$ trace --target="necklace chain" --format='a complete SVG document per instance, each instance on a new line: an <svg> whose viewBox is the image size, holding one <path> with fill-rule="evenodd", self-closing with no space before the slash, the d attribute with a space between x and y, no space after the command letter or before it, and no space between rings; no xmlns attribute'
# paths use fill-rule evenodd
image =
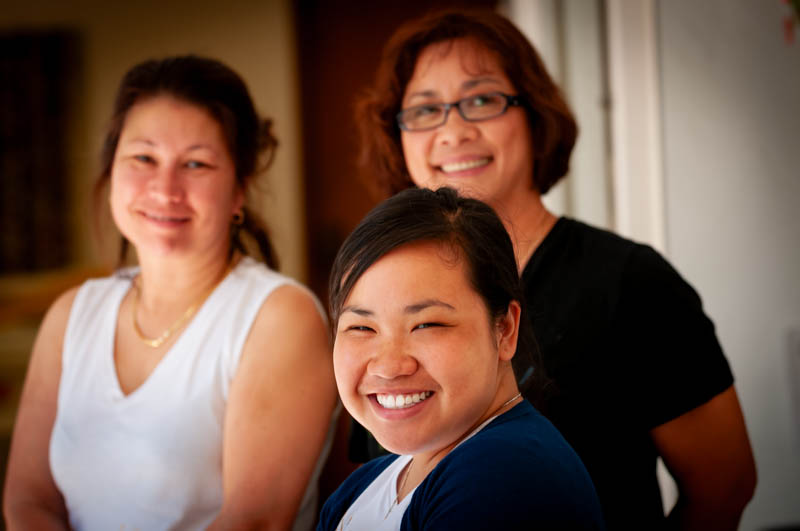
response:
<svg viewBox="0 0 800 531"><path fill-rule="evenodd" d="M396 494L395 498L389 508L384 518L385 521L394 508L399 505L399 496L405 487L407 481L410 474L413 463L413 457L409 462L408 467L402 481L400 486Z"/></svg>
<svg viewBox="0 0 800 531"><path fill-rule="evenodd" d="M187 308L184 313L157 337L153 338L147 337L141 329L137 320L137 312L140 294L140 289L138 283L134 282L134 289L132 305L132 323L134 330L141 341L147 346L154 349L159 347L163 344L181 327L190 319L205 300L232 269L232 264L229 264L226 268L221 277L196 301Z"/></svg>
<svg viewBox="0 0 800 531"><path fill-rule="evenodd" d="M499 407L494 411L498 411L502 409L506 406L513 402L517 399L521 397L521 392L518 392L517 394L505 402Z"/></svg>

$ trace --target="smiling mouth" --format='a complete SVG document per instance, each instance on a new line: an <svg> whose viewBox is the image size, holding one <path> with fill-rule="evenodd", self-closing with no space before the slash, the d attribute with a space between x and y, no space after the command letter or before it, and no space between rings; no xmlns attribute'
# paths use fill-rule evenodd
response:
<svg viewBox="0 0 800 531"><path fill-rule="evenodd" d="M391 394L376 394L376 400L381 406L387 409L403 409L411 407L425 400L434 394L432 391L422 391L424 392L409 394L399 394L395 395Z"/></svg>
<svg viewBox="0 0 800 531"><path fill-rule="evenodd" d="M490 156L477 159L448 163L440 165L439 168L443 173L453 173L472 169L488 165L493 160Z"/></svg>
<svg viewBox="0 0 800 531"><path fill-rule="evenodd" d="M142 216L150 220L163 223L179 223L187 221L189 219L186 217L182 217L154 214L143 212L141 212Z"/></svg>

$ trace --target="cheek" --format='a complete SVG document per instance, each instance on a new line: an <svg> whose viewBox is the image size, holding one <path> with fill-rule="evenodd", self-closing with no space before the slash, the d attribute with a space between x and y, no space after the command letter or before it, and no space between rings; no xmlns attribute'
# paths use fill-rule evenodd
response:
<svg viewBox="0 0 800 531"><path fill-rule="evenodd" d="M337 385L342 396L343 397L353 392L357 384L356 379L357 368L355 357L348 351L337 341L334 345L333 352L333 357L334 373Z"/></svg>
<svg viewBox="0 0 800 531"><path fill-rule="evenodd" d="M411 178L418 185L426 181L429 168L427 161L427 147L426 135L419 133L412 134L404 132L401 136L402 149L407 168Z"/></svg>
<svg viewBox="0 0 800 531"><path fill-rule="evenodd" d="M512 122L512 126L503 128L496 132L495 137L500 145L506 146L507 157L515 162L519 166L527 166L532 167L532 157L533 159L531 140L531 134L527 124L524 120L520 119Z"/></svg>
<svg viewBox="0 0 800 531"><path fill-rule="evenodd" d="M108 198L112 216L116 221L126 211L124 206L127 202L126 198L130 197L132 193L130 185L125 180L113 175L109 180Z"/></svg>

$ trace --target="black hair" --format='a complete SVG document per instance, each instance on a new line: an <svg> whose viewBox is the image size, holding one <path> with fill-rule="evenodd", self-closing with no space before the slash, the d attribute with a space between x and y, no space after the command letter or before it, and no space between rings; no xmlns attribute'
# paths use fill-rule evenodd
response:
<svg viewBox="0 0 800 531"><path fill-rule="evenodd" d="M333 330L335 331L344 303L356 282L371 265L394 249L413 242L430 241L452 246L464 261L472 286L484 301L491 319L495 321L505 315L512 301L517 301L522 308L516 354L511 360L520 389L529 400L540 406L544 382L539 353L534 339L532 326L525 310L524 297L512 243L504 226L492 208L479 200L462 197L453 189L444 187L437 190L412 188L401 192L384 201L371 210L344 242L338 252L333 265L329 285L329 296Z"/></svg>

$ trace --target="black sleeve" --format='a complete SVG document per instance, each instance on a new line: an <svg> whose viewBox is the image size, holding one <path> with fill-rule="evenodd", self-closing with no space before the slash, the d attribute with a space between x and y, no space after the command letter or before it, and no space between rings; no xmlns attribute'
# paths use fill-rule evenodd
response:
<svg viewBox="0 0 800 531"><path fill-rule="evenodd" d="M701 300L695 291L675 270L669 263L650 247L637 245L625 267L615 325L618 329L621 367L625 381L629 382L629 405L636 410L632 418L648 430L673 419L703 404L732 385L733 377L716 336L713 323L703 312Z"/></svg>

